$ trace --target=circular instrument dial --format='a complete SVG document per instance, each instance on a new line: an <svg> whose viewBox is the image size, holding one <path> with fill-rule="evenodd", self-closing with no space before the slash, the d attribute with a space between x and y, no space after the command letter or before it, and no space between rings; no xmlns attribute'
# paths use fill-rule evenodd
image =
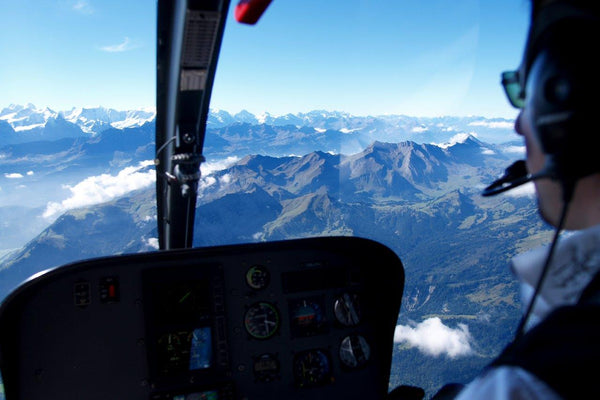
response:
<svg viewBox="0 0 600 400"><path fill-rule="evenodd" d="M329 358L322 350L311 350L300 353L294 358L294 375L297 385L301 387L309 387L322 385L331 382L331 370Z"/></svg>
<svg viewBox="0 0 600 400"><path fill-rule="evenodd" d="M351 335L344 338L341 343L339 353L340 359L344 366L351 368L358 368L366 364L370 357L370 347L364 337L357 335Z"/></svg>
<svg viewBox="0 0 600 400"><path fill-rule="evenodd" d="M361 320L361 312L359 300L359 296L356 294L345 293L338 297L334 304L334 313L338 322L346 326L354 326L359 324Z"/></svg>
<svg viewBox="0 0 600 400"><path fill-rule="evenodd" d="M246 312L244 321L247 332L253 337L257 339L267 339L273 336L279 328L280 324L280 319L279 314L275 306L267 302L260 302L251 306Z"/></svg>
<svg viewBox="0 0 600 400"><path fill-rule="evenodd" d="M273 354L266 353L261 355L254 359L254 363L253 368L255 377L257 381L262 382L270 382L279 378L280 364L277 356Z"/></svg>
<svg viewBox="0 0 600 400"><path fill-rule="evenodd" d="M250 267L246 274L246 282L252 289L259 290L266 288L270 282L270 274L267 268L259 265Z"/></svg>
<svg viewBox="0 0 600 400"><path fill-rule="evenodd" d="M324 317L322 308L319 302L314 299L301 299L290 303L291 321L291 328L294 336L309 336L321 333L324 327Z"/></svg>

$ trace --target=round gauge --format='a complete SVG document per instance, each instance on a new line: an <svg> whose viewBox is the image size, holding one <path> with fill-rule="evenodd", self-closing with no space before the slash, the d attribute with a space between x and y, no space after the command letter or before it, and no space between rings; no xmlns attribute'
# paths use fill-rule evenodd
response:
<svg viewBox="0 0 600 400"><path fill-rule="evenodd" d="M300 353L294 358L294 375L296 383L299 387L309 387L322 385L331 382L331 370L329 358L322 350L311 350Z"/></svg>
<svg viewBox="0 0 600 400"><path fill-rule="evenodd" d="M278 360L276 355L266 353L261 355L254 359L253 369L256 380L260 382L270 382L274 380L279 378L280 366L279 360Z"/></svg>
<svg viewBox="0 0 600 400"><path fill-rule="evenodd" d="M260 302L251 306L246 312L244 321L247 332L253 337L257 339L265 339L269 338L275 334L279 328L280 322L279 314L275 306L267 302Z"/></svg>
<svg viewBox="0 0 600 400"><path fill-rule="evenodd" d="M311 299L301 299L290 303L291 327L295 336L307 336L320 333L322 329L324 320L323 311L319 302Z"/></svg>
<svg viewBox="0 0 600 400"><path fill-rule="evenodd" d="M355 326L360 322L361 318L361 313L358 295L345 293L335 300L334 307L334 313L338 321L342 324L346 326Z"/></svg>
<svg viewBox="0 0 600 400"><path fill-rule="evenodd" d="M258 265L250 267L246 274L246 282L252 289L259 290L263 289L267 287L270 281L270 274L266 267Z"/></svg>
<svg viewBox="0 0 600 400"><path fill-rule="evenodd" d="M366 364L370 357L370 348L366 340L361 335L351 335L344 338L341 343L339 353L340 360L346 367L353 368L358 368Z"/></svg>

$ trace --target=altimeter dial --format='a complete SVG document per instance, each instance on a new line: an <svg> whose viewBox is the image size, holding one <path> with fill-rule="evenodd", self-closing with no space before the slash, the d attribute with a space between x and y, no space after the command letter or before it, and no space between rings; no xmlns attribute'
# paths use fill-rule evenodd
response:
<svg viewBox="0 0 600 400"><path fill-rule="evenodd" d="M253 338L260 339L267 339L273 336L278 331L280 324L280 318L278 310L273 304L266 302L260 302L253 305L246 311L244 323L247 331Z"/></svg>

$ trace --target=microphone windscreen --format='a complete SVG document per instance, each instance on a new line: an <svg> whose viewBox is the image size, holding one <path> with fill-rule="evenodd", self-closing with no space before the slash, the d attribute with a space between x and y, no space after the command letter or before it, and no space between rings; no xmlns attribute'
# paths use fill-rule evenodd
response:
<svg viewBox="0 0 600 400"><path fill-rule="evenodd" d="M504 175L485 188L481 195L485 197L493 196L526 183L530 181L533 178L528 173L525 160L518 160L505 169Z"/></svg>

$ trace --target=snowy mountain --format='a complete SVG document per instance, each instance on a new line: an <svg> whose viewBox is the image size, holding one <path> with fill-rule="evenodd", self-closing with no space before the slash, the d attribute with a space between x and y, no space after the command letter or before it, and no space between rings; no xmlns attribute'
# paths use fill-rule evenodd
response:
<svg viewBox="0 0 600 400"><path fill-rule="evenodd" d="M389 142L397 142L403 140L410 140L419 143L441 143L449 140L457 134L470 134L488 143L503 143L515 139L513 121L505 118L486 118L478 116L459 117L453 116L429 117L419 117L400 115L356 116L344 112L316 110L305 113L288 114L277 116L266 112L256 115L244 110L236 114L231 114L223 110L211 110L207 123L208 129L218 130L238 125L266 125L274 127L293 127L297 128L310 127L321 134L327 131L337 131L350 136L368 137L372 140L377 140Z"/></svg>
<svg viewBox="0 0 600 400"><path fill-rule="evenodd" d="M278 138L298 136L297 132L307 134L312 139L319 134L330 142L337 136L334 141L348 143L353 142L359 145L349 149L340 149L336 147L326 150L351 151L359 151L374 141L393 142L408 140L418 143L443 143L452 142L457 135L472 135L487 143L495 144L504 143L515 139L512 120L501 118L487 118L475 116L463 117L450 116L432 117L418 117L402 115L358 116L338 111L315 110L304 113L274 115L267 112L256 115L244 110L234 114L218 109L211 109L207 123L208 132L216 132L216 136L223 136L223 130L234 131L259 130L261 126L280 132ZM22 105L12 105L0 110L0 145L19 143L38 140L53 140L68 137L96 135L110 128L122 129L142 126L155 119L155 110L146 108L131 110L117 110L103 107L85 108L78 107L63 111L57 111L47 107L39 108L32 104ZM307 148L298 151L305 152L311 151Z"/></svg>
<svg viewBox="0 0 600 400"><path fill-rule="evenodd" d="M148 122L153 121L155 117L155 111L152 109L144 109L123 111L119 111L102 107L96 108L74 108L69 111L61 112L66 120L80 126L84 132L91 133L97 133L110 127L121 129L141 126Z"/></svg>
<svg viewBox="0 0 600 400"><path fill-rule="evenodd" d="M24 106L12 104L0 111L0 124L4 124L0 131L0 144L21 143L34 140L53 140L68 137L77 137L86 134L94 135L110 128L123 129L141 126L154 120L156 112L152 109L144 109L120 111L103 107L89 108L73 108L67 111L56 111L47 107L39 108L32 104L28 104ZM58 133L50 130L56 124L61 125L61 129ZM13 132L5 133L8 129L6 124L11 127Z"/></svg>

